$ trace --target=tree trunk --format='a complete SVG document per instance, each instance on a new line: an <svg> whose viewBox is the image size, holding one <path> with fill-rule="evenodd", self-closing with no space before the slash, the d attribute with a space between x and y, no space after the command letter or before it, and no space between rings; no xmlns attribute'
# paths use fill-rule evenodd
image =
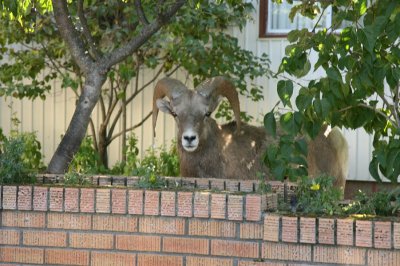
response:
<svg viewBox="0 0 400 266"><path fill-rule="evenodd" d="M108 145L107 134L107 125L102 124L100 127L99 131L98 142L98 151L100 159L100 163L107 169L108 169L108 156L107 149Z"/></svg>
<svg viewBox="0 0 400 266"><path fill-rule="evenodd" d="M49 164L47 170L48 173L57 174L62 174L67 172L69 164L78 150L82 141L85 136L91 114L99 98L102 86L106 79L106 75L98 73L95 69L87 75L83 90L68 128Z"/></svg>

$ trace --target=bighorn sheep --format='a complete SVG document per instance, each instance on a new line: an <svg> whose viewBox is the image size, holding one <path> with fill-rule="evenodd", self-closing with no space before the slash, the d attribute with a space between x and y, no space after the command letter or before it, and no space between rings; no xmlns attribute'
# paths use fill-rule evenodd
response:
<svg viewBox="0 0 400 266"><path fill-rule="evenodd" d="M248 125L240 122L240 107L238 94L233 84L227 79L223 77L215 77L202 83L194 90L189 90L184 84L177 80L169 78L165 78L159 81L154 89L153 102L153 124L154 136L157 117L160 110L173 116L178 126L178 138L177 142L180 161L180 172L182 176L191 177L215 177L231 179L256 179L256 172L268 172L262 161L262 157L269 144L276 140L267 135L263 128ZM337 186L344 187L347 171L347 142L337 128L327 131L325 126L318 137L309 143L308 167L310 175L316 175L324 173L335 176ZM219 125L210 116L219 104L222 95L228 99L233 110L236 122L231 122L224 125ZM166 95L170 101L163 99Z"/></svg>

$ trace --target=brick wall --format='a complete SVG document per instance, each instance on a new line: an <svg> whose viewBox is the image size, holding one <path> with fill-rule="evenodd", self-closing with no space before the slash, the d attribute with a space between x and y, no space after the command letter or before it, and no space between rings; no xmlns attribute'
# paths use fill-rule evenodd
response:
<svg viewBox="0 0 400 266"><path fill-rule="evenodd" d="M50 186L0 186L0 265L147 265L208 265L250 266L307 265L400 265L400 221L355 221L348 219L314 218L280 216L263 212L266 206L266 197L252 192L216 192L193 190L178 191L172 190L161 191L122 187L73 188ZM226 188L228 183L233 188L254 187L223 180L218 183ZM194 180L195 187L199 185L207 186L212 182Z"/></svg>

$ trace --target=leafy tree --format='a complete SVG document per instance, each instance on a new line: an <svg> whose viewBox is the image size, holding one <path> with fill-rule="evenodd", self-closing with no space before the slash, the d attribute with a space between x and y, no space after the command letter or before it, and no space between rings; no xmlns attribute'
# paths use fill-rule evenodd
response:
<svg viewBox="0 0 400 266"><path fill-rule="evenodd" d="M300 5L294 7L289 15L291 19L298 13L311 18L322 16L329 6L334 10L332 28L315 31L317 24L312 31L306 29L294 30L287 35L290 45L286 47L286 55L282 60L278 74L290 74L291 78L282 78L278 83L278 92L282 103L291 110L280 118L280 123L287 134L293 137L302 131L314 138L324 121L334 126L354 129L363 128L374 135L372 160L369 167L370 173L376 180L382 181L379 172L393 182L397 182L400 171L400 109L399 105L400 55L400 2L396 0L385 0L369 1L365 0L353 1L338 0L340 1L301 1ZM310 53L316 53L319 59L313 66L314 70L322 69L325 75L320 78L311 80L306 84L298 84L300 88L298 95L294 96L293 91L295 80L308 74L311 70ZM274 133L275 120L271 119L275 110L265 116L266 127ZM281 156L290 161L290 155L281 149ZM349 26L337 31L344 21Z"/></svg>
<svg viewBox="0 0 400 266"><path fill-rule="evenodd" d="M254 79L259 76L268 74L268 60L266 56L258 58L251 53L239 47L237 40L225 32L228 28L234 26L243 27L253 9L252 5L244 1L192 1L182 7L174 20L159 31L150 39L121 61L105 69L107 74L103 76L105 84L98 96L102 120L97 130L90 118L89 122L95 148L99 152L101 164L108 167L107 148L114 139L122 137L121 143L126 144L126 133L143 124L145 120L127 129L126 116L126 108L143 90L151 88L153 82L162 75L171 75L179 69L185 70L192 78L195 85L208 77L219 75L227 75L234 79L241 93L254 100L261 99L261 88L254 84L247 86L246 78ZM33 11L31 21L35 21L34 32L12 20L1 21L4 26L0 30L0 38L8 42L1 46L14 63L1 65L0 82L4 84L0 89L0 93L17 97L43 97L50 88L50 80L57 78L62 79L62 87L73 89L80 98L84 97L88 78L86 73L76 61L68 46L63 43L52 17ZM122 49L122 45L138 34L148 21L157 16L157 5L151 1L136 1L134 5L116 0L110 1L80 1L76 4L67 6L74 23L81 31L77 33L77 37L83 40L82 46L87 48L87 56L95 62L105 62L109 54ZM155 69L153 78L143 86L139 86L138 80L140 73L148 69ZM227 104L222 104L219 116L231 117ZM64 139L52 160L57 162L59 154L63 149ZM22 43L24 49L16 50L8 45ZM122 132L116 132L116 126L122 118ZM61 168L55 169L51 162L48 171L57 173ZM127 88L132 82L134 87L132 95ZM25 83L28 77L31 83ZM74 151L69 151L69 157ZM62 162L67 162L65 157Z"/></svg>

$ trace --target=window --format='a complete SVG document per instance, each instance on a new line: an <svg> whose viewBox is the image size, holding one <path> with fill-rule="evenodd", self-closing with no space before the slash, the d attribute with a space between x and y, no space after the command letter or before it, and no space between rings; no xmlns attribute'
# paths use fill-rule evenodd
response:
<svg viewBox="0 0 400 266"><path fill-rule="evenodd" d="M260 37L283 37L287 35L291 30L296 29L309 28L311 31L319 18L318 16L313 20L302 16L297 14L292 23L288 17L292 6L286 2L281 4L277 4L269 0L260 0L260 31L259 33ZM328 28L331 26L332 18L332 9L328 8L324 13L319 22L317 30L324 28Z"/></svg>

